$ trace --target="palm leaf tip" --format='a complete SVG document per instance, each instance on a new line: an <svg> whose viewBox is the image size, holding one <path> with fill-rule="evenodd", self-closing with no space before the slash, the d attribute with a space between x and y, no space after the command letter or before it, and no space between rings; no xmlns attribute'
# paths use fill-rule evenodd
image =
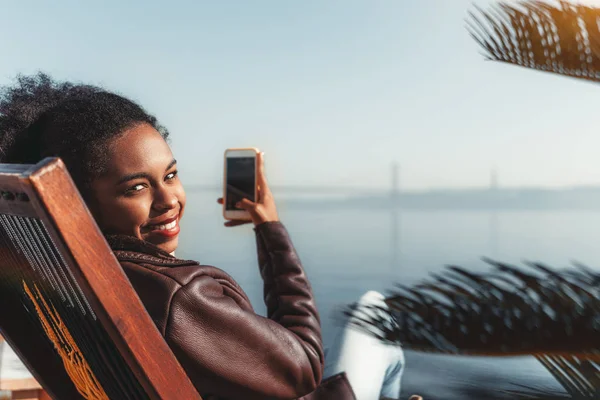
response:
<svg viewBox="0 0 600 400"><path fill-rule="evenodd" d="M560 1L555 5L546 2L529 0L514 4L500 3L495 7L484 10L476 6L474 11L469 11L465 28L481 48L486 59L508 63L524 67L592 81L600 82L600 33L599 28L600 8L571 4L565 1Z"/></svg>

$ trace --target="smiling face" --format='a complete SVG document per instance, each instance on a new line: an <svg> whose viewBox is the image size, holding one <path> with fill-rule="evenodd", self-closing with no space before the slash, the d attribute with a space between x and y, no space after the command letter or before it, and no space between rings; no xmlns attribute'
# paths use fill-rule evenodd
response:
<svg viewBox="0 0 600 400"><path fill-rule="evenodd" d="M120 136L111 142L107 156L107 171L91 183L91 199L89 206L101 230L106 234L122 234L136 237L151 243L170 253L174 252L178 245L179 225L185 206L185 193L177 175L176 162L168 145L156 129L148 124L139 124L127 130Z"/></svg>

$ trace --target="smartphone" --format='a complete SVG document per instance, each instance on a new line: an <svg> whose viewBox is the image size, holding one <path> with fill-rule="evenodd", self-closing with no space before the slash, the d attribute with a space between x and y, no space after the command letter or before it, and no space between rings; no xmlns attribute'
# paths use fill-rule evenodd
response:
<svg viewBox="0 0 600 400"><path fill-rule="evenodd" d="M245 198L253 202L257 200L257 155L259 150L255 148L232 148L225 151L224 175L223 214L225 219L236 220L251 220L250 216L248 212L242 209L237 208L235 204Z"/></svg>

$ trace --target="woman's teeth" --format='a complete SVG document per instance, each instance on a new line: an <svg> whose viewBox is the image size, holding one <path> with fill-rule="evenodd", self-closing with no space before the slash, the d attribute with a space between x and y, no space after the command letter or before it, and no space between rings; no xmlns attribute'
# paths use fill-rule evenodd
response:
<svg viewBox="0 0 600 400"><path fill-rule="evenodd" d="M170 230L176 227L177 223L177 220L175 220L167 224L161 225L157 225L153 227L153 230Z"/></svg>

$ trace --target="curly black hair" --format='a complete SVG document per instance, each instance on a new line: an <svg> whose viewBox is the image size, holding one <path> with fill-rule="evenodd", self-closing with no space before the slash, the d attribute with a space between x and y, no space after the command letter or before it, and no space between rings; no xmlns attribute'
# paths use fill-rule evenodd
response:
<svg viewBox="0 0 600 400"><path fill-rule="evenodd" d="M91 181L105 171L107 148L111 140L118 137L128 129L142 123L151 124L166 140L169 132L158 123L157 119L131 100L96 86L55 81L47 74L40 72L31 76L18 75L14 85L0 87L0 163L34 164L46 157L61 157L80 191L85 195Z"/></svg>

